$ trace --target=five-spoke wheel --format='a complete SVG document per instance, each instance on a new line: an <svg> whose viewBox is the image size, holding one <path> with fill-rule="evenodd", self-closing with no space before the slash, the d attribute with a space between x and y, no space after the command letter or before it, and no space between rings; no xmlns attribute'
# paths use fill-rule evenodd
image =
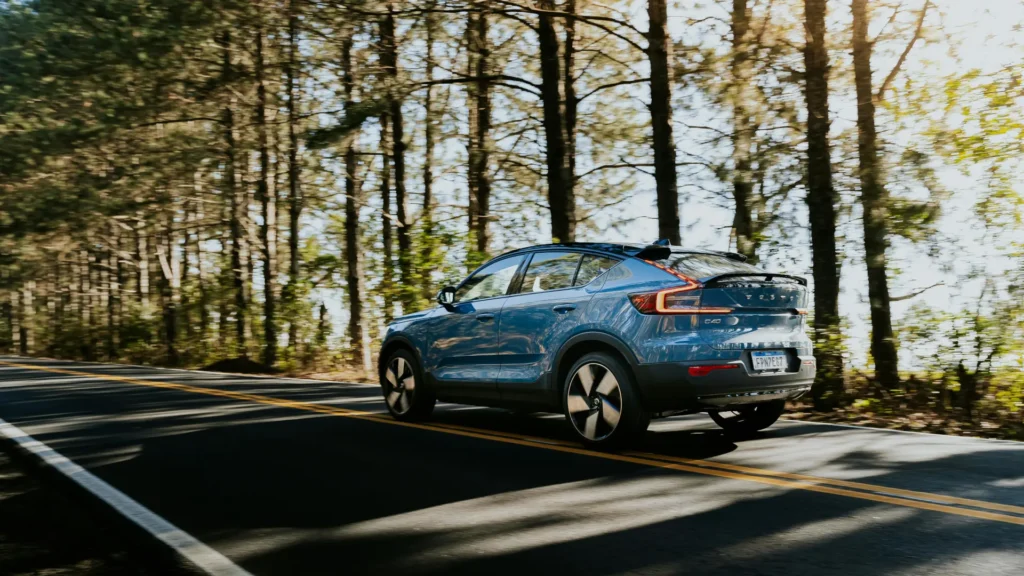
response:
<svg viewBox="0 0 1024 576"><path fill-rule="evenodd" d="M432 411L436 402L432 394L423 384L419 376L420 372L415 360L407 350L401 349L396 351L389 357L382 373L381 383L385 400L389 411L397 420L418 420L427 417Z"/></svg>
<svg viewBox="0 0 1024 576"><path fill-rule="evenodd" d="M571 369L565 388L565 413L582 440L589 444L606 445L618 442L645 430L649 422L649 416L643 411L633 390L629 373L619 360L606 353L590 353L578 360Z"/></svg>

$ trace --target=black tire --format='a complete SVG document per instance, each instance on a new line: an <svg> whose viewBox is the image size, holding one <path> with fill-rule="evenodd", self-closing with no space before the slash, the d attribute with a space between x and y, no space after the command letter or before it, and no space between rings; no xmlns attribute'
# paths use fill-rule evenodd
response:
<svg viewBox="0 0 1024 576"><path fill-rule="evenodd" d="M749 435L765 429L773 425L784 412L785 400L778 400L754 405L732 411L710 412L709 414L716 424L727 432L740 435Z"/></svg>
<svg viewBox="0 0 1024 576"><path fill-rule="evenodd" d="M615 356L602 352L593 352L585 355L575 362L569 370L562 388L562 402L564 415L581 441L590 447L607 447L620 446L641 435L647 428L650 422L650 415L644 411L634 383L631 371L627 365ZM614 381L614 390L609 385L605 375L609 373ZM589 387L585 382L589 378Z"/></svg>
<svg viewBox="0 0 1024 576"><path fill-rule="evenodd" d="M436 403L436 398L423 377L421 368L411 351L404 349L398 349L391 354L382 366L380 378L384 400L390 414L397 420L410 422L425 420L430 416Z"/></svg>

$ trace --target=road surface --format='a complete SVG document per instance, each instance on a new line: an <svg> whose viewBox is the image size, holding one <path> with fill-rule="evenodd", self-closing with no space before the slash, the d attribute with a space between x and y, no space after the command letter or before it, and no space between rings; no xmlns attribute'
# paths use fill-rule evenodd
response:
<svg viewBox="0 0 1024 576"><path fill-rule="evenodd" d="M406 426L387 417L377 386L0 357L0 418L58 452L155 515L251 574L752 574L1024 574L1024 444L785 421L749 440L730 440L704 415L655 421L643 441L630 451L603 454L580 447L563 418L440 404L431 423Z"/></svg>

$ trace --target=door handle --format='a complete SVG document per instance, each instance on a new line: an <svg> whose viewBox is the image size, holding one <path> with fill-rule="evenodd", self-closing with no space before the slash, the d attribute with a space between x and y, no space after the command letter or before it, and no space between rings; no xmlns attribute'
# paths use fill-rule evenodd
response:
<svg viewBox="0 0 1024 576"><path fill-rule="evenodd" d="M495 316L495 314L491 313L482 313L477 315L476 314L476 319L481 322L486 321L492 320Z"/></svg>
<svg viewBox="0 0 1024 576"><path fill-rule="evenodd" d="M564 304L560 305L555 305L552 309L554 312L564 314L575 310L577 306L574 304Z"/></svg>

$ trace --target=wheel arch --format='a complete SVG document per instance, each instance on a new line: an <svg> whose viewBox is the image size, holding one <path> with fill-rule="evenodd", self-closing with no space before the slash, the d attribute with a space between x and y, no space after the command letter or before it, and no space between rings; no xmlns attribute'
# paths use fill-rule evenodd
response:
<svg viewBox="0 0 1024 576"><path fill-rule="evenodd" d="M575 335L563 344L557 355L552 373L553 377L552 390L558 399L559 406L563 408L562 388L570 370L573 364L585 355L592 352L605 352L624 361L635 382L636 374L637 358L631 350L622 340L608 333L592 331ZM639 386L634 386L636 393L640 395Z"/></svg>
<svg viewBox="0 0 1024 576"><path fill-rule="evenodd" d="M412 353L419 364L422 371L423 367L422 357L418 348L409 338L401 335L397 335L392 337L383 344L377 362L377 374L379 379L383 373L387 360L396 350L403 349L407 350Z"/></svg>

